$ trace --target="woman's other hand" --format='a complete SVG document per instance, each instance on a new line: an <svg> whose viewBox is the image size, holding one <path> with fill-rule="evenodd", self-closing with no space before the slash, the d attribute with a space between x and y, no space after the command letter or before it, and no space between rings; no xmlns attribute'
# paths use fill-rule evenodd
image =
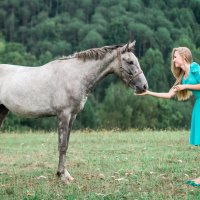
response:
<svg viewBox="0 0 200 200"><path fill-rule="evenodd" d="M172 89L177 92L178 91L185 90L186 89L186 85L180 84L175 86L172 88Z"/></svg>

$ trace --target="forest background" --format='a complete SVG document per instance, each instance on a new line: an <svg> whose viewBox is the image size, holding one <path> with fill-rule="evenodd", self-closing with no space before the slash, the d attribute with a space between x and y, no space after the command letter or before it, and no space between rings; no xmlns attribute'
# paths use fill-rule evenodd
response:
<svg viewBox="0 0 200 200"><path fill-rule="evenodd" d="M117 44L124 44L131 40L136 40L135 53L147 78L150 90L161 92L168 91L175 81L171 73L170 66L171 52L174 47L181 46L186 46L190 48L193 54L194 61L200 63L200 0L192 0L188 1L182 0L83 0L33 0L29 1L23 0L0 0L0 63L6 63L18 65L33 66L39 66L64 55L69 55L79 51L91 48ZM128 88L116 77L111 75L99 83L98 85L90 95L83 111L78 115L74 125L76 129L88 128L93 129L113 129L118 128L122 129L137 128L166 129L189 128L190 124L190 120L194 98L184 102L179 102L175 99L169 100L159 99L151 97L142 97L134 96L134 91ZM4 124L3 130L21 130L34 129L53 130L57 127L57 122L56 118L33 119L27 119L14 115L10 113Z"/></svg>

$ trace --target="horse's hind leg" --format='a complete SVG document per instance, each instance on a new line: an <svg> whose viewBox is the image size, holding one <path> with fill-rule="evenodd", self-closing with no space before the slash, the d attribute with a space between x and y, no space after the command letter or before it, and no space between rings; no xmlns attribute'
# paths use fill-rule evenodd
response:
<svg viewBox="0 0 200 200"><path fill-rule="evenodd" d="M9 111L5 106L1 104L0 107L0 127L1 127L3 122Z"/></svg>

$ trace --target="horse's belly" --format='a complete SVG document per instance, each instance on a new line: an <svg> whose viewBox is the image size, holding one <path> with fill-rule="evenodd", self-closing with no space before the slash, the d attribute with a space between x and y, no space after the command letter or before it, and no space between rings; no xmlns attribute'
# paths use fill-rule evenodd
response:
<svg viewBox="0 0 200 200"><path fill-rule="evenodd" d="M34 118L48 116L54 116L56 113L50 108L42 106L44 107L42 107L31 105L31 106L15 104L10 105L6 103L4 103L4 106L8 108L9 110L10 111L18 115L31 118Z"/></svg>
<svg viewBox="0 0 200 200"><path fill-rule="evenodd" d="M24 82L27 84L22 84L22 82L20 82L14 81L9 84L7 80L7 84L3 84L0 89L0 104L2 104L6 107L12 112L22 116L31 117L50 116L55 115L55 114L51 106L51 95L52 91L47 86L45 87L32 82L32 86L28 81Z"/></svg>
<svg viewBox="0 0 200 200"><path fill-rule="evenodd" d="M19 96L14 95L10 94L11 95L5 96L1 102L4 106L12 112L22 116L29 117L33 117L50 116L55 115L55 113L53 109L50 105L50 101L49 98L45 98L34 96L30 96L24 97L23 95Z"/></svg>

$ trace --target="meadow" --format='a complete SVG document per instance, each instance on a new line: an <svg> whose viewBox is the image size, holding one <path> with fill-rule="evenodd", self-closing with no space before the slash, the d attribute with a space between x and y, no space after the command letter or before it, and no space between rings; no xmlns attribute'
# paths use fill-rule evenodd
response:
<svg viewBox="0 0 200 200"><path fill-rule="evenodd" d="M15 133L4 133L0 134L0 199L5 200L15 199L18 200L63 200L87 199L96 200L118 200L120 199L141 200L186 199L200 199L200 188L196 188L185 184L185 181L194 177L200 176L200 147L194 147L188 144L189 132L184 130L176 131L154 131L148 130L142 131L131 130L127 131L74 131L71 135L67 157L66 167L70 173L75 179L71 184L67 185L62 184L55 174L57 169L58 158L57 137L57 133L53 132L49 133L39 132Z"/></svg>

